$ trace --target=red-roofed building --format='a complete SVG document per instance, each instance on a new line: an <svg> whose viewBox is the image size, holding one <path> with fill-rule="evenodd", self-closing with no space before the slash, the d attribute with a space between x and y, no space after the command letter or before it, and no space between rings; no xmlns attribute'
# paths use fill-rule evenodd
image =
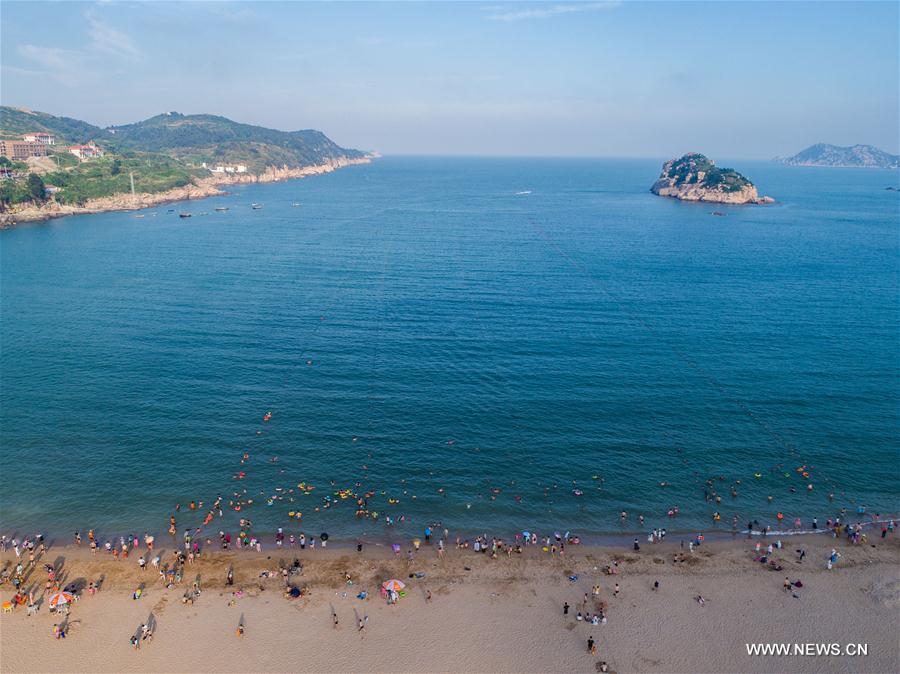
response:
<svg viewBox="0 0 900 674"><path fill-rule="evenodd" d="M104 151L92 142L86 145L75 145L68 148L69 152L82 160L86 159L102 157L104 156Z"/></svg>

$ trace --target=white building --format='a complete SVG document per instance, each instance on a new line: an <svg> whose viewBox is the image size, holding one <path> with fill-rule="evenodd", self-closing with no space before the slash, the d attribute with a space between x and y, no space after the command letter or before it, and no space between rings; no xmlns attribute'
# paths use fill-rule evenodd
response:
<svg viewBox="0 0 900 674"><path fill-rule="evenodd" d="M22 140L29 142L38 142L47 145L55 145L56 141L54 136L47 133L39 132L24 135Z"/></svg>
<svg viewBox="0 0 900 674"><path fill-rule="evenodd" d="M92 142L86 145L77 145L68 147L69 152L82 160L93 158L103 157L105 153L102 149Z"/></svg>
<svg viewBox="0 0 900 674"><path fill-rule="evenodd" d="M202 166L211 172L217 174L222 174L243 173L247 172L247 167L244 165L217 165L213 167L209 167L203 162Z"/></svg>

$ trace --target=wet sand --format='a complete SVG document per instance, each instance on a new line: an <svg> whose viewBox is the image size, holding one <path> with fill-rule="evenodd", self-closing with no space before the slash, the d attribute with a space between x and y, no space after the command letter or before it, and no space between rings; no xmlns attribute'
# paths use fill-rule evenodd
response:
<svg viewBox="0 0 900 674"><path fill-rule="evenodd" d="M188 567L183 581L173 589L164 588L155 570L139 571L136 554L120 562L101 552L94 557L85 548L51 548L25 586L45 584L41 563L60 564L63 584L104 579L101 593L83 597L71 608L69 637L57 642L51 632L57 620L43 603L37 615L27 618L24 607L0 617L0 669L4 672L76 671L81 672L258 672L281 671L326 672L594 672L602 660L615 672L900 672L900 550L896 536L856 546L821 535L788 538L779 555L784 571L769 570L753 560L755 539L706 543L679 565L672 564L679 543L645 544L638 554L624 548L568 546L564 560L534 549L493 560L487 555L451 548L441 560L433 547L423 547L410 565L405 556L368 546L361 555L353 549L212 552ZM868 644L867 656L747 656L747 642ZM309 595L296 601L282 598L283 578L262 579L259 572L289 563L296 555L304 565L294 582L309 589ZM609 623L595 626L574 620L586 592L599 583ZM407 583L407 595L391 607L377 594L381 581L396 577ZM147 620L155 621L154 638L135 652L128 639ZM204 591L193 606L180 599L198 574ZM804 582L796 598L781 589L785 575ZM843 555L837 567L829 572L824 564L833 545ZM616 577L602 573L613 558L620 561ZM590 635L597 641L599 653L592 657L585 646ZM143 596L135 602L131 594L141 581L147 584ZM235 586L225 588L226 571L234 566ZM359 634L355 621L368 615L365 632ZM807 558L799 564L794 550L805 547ZM14 562L13 552L6 551L0 567ZM6 601L14 591L4 583L0 595ZM369 590L369 600L355 599L360 590ZM246 629L243 638L235 633L241 619ZM340 618L337 630L332 625L332 608ZM174 546L161 545L164 561ZM571 604L570 616L562 615L563 602ZM412 572L425 573L424 579L409 579ZM344 573L349 571L354 584L347 587ZM699 593L707 600L703 607L694 599Z"/></svg>

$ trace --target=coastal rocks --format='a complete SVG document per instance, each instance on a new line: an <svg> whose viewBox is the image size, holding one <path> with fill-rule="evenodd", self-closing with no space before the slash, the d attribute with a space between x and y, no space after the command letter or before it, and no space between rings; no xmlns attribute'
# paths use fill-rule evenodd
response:
<svg viewBox="0 0 900 674"><path fill-rule="evenodd" d="M370 157L352 158L343 157L329 160L321 164L297 168L281 167L267 167L261 174L234 174L202 178L192 184L157 193L121 194L88 200L80 205L63 204L51 201L41 205L24 204L0 213L0 229L7 228L22 222L37 221L72 215L117 211L137 210L178 201L199 199L224 194L222 186L245 183L267 183L327 173L349 165L370 163Z"/></svg>
<svg viewBox="0 0 900 674"><path fill-rule="evenodd" d="M81 214L89 214L112 211L122 211L137 210L171 202L203 198L225 193L215 185L200 180L197 184L192 184L157 193L121 194L87 200L81 205L63 204L53 201L38 206L33 204L23 204L0 214L0 228L6 228L22 222L36 221Z"/></svg>
<svg viewBox="0 0 900 674"><path fill-rule="evenodd" d="M226 174L219 176L207 178L202 181L218 185L276 182L291 179L296 179L330 172L351 165L371 163L371 157L354 158L342 157L328 160L320 164L302 167L274 166L268 166L259 174L248 173L236 174Z"/></svg>
<svg viewBox="0 0 900 674"><path fill-rule="evenodd" d="M673 159L666 162L658 179L651 188L651 192L660 196L676 198L680 200L734 204L766 204L775 201L770 197L760 197L755 186L745 177L736 171L717 167L712 160L699 153L688 153L677 159Z"/></svg>

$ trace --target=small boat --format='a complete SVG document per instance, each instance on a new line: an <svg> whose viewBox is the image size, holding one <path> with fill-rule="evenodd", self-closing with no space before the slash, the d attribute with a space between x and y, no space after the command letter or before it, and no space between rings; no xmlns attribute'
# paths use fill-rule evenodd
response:
<svg viewBox="0 0 900 674"><path fill-rule="evenodd" d="M263 205L259 203L252 203L251 206L252 209L257 210L263 208Z"/></svg>
<svg viewBox="0 0 900 674"><path fill-rule="evenodd" d="M301 203L299 202L292 202L292 207L300 207L301 205Z"/></svg>
<svg viewBox="0 0 900 674"><path fill-rule="evenodd" d="M146 216L143 214L138 214L133 217L140 219L144 218Z"/></svg>
<svg viewBox="0 0 900 674"><path fill-rule="evenodd" d="M523 190L525 191L520 191L516 192L516 195L527 195L532 194L532 191L530 190Z"/></svg>
<svg viewBox="0 0 900 674"><path fill-rule="evenodd" d="M215 207L215 209L213 210L220 212L228 211L229 209L229 207Z"/></svg>
<svg viewBox="0 0 900 674"><path fill-rule="evenodd" d="M181 218L188 218L192 217L192 214L190 213L183 212L179 214L180 219Z"/></svg>

